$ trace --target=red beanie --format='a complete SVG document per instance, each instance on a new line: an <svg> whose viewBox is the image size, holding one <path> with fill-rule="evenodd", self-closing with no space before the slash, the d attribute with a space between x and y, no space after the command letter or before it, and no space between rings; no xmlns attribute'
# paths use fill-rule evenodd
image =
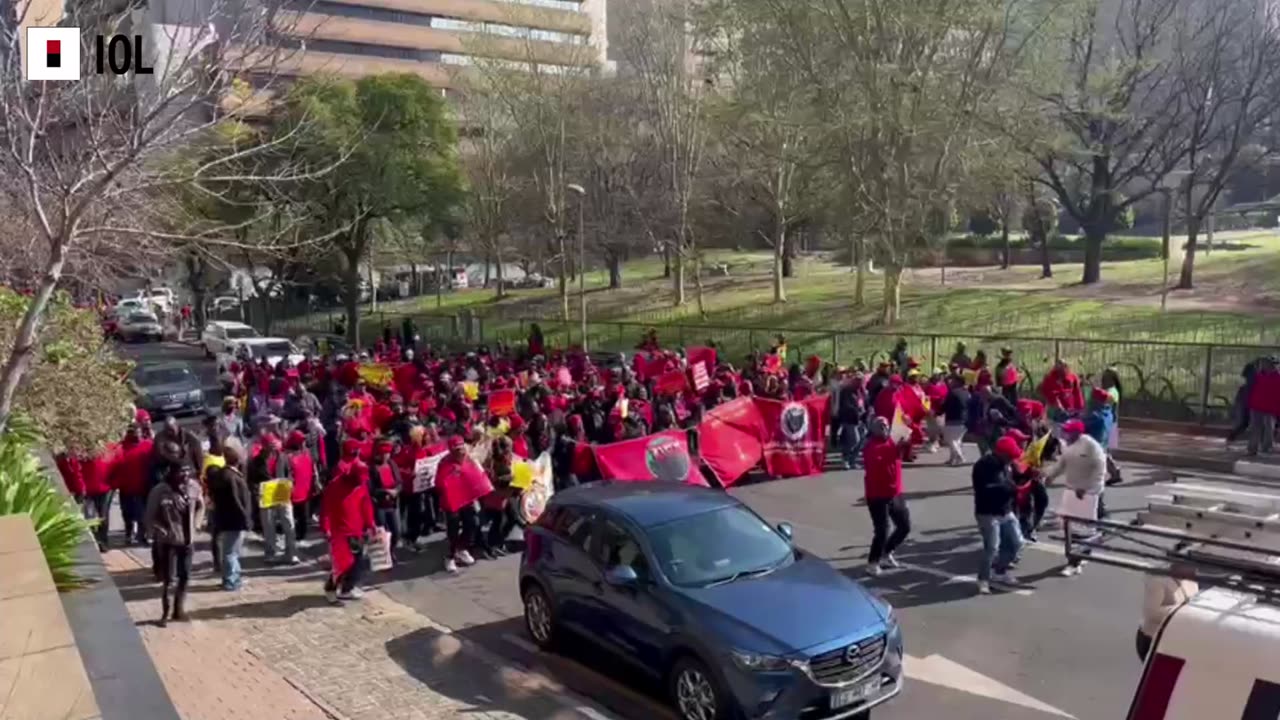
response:
<svg viewBox="0 0 1280 720"><path fill-rule="evenodd" d="M1012 461L1018 459L1023 452L1014 438L1007 436L1003 436L997 440L994 449L996 455L1007 461Z"/></svg>

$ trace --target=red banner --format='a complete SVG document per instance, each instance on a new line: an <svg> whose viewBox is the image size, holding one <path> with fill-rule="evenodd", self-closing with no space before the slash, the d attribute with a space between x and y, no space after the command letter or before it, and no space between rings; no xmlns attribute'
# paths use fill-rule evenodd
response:
<svg viewBox="0 0 1280 720"><path fill-rule="evenodd" d="M655 383L655 391L657 394L674 395L686 390L688 386L687 379L685 373L679 370L673 370L664 373L658 377Z"/></svg>
<svg viewBox="0 0 1280 720"><path fill-rule="evenodd" d="M717 351L713 348L702 346L689 346L685 350L688 365L692 367L701 362L705 363L706 370L709 372L716 368L717 364Z"/></svg>
<svg viewBox="0 0 1280 720"><path fill-rule="evenodd" d="M515 390L507 389L497 390L491 392L488 399L489 411L492 416L501 417L515 413L516 395Z"/></svg>
<svg viewBox="0 0 1280 720"><path fill-rule="evenodd" d="M826 435L829 395L816 395L799 402L784 402L761 398L753 398L763 422L763 455L767 472L774 477L795 477L821 473L825 466Z"/></svg>
<svg viewBox="0 0 1280 720"><path fill-rule="evenodd" d="M685 433L681 431L666 431L638 438L594 447L596 462L602 478L623 481L648 481L683 482L696 485L706 486L707 482L702 476L695 461L690 456Z"/></svg>
<svg viewBox="0 0 1280 720"><path fill-rule="evenodd" d="M702 392L710 383L707 366L704 361L700 361L690 366L690 373L694 389L698 392Z"/></svg>
<svg viewBox="0 0 1280 720"><path fill-rule="evenodd" d="M741 397L709 410L698 427L699 451L702 459L716 476L724 487L732 486L761 461L763 453L761 438L765 435L763 422L760 412L752 398Z"/></svg>

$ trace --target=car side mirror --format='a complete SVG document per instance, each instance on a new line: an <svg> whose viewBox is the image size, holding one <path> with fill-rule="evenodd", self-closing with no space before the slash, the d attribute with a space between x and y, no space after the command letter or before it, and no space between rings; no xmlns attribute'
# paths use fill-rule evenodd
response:
<svg viewBox="0 0 1280 720"><path fill-rule="evenodd" d="M605 581L609 584L616 587L634 587L639 584L639 578L634 568L628 565L615 565L607 570L605 574Z"/></svg>
<svg viewBox="0 0 1280 720"><path fill-rule="evenodd" d="M776 528L779 533L789 542L793 540L794 529L791 523L785 521L778 524Z"/></svg>

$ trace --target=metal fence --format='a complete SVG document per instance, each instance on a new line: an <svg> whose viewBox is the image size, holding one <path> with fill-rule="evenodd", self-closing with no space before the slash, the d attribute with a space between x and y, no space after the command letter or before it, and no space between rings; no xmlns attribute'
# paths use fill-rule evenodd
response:
<svg viewBox="0 0 1280 720"><path fill-rule="evenodd" d="M750 352L768 349L781 334L789 347L787 361L799 363L812 354L843 367L860 362L870 368L888 358L899 337L908 343L908 353L930 368L946 365L961 341L971 356L983 349L994 366L1002 346L1011 347L1021 373L1021 392L1031 395L1057 358L1068 362L1088 385L1107 367L1115 367L1123 385L1121 415L1206 423L1227 421L1244 366L1258 357L1280 353L1280 345L1257 345L1021 336L995 333L988 335L827 330L698 323L656 323L627 321L591 321L587 328L587 347L593 351L632 352L648 328L655 327L663 346L677 347L715 343L722 358L740 365ZM454 315L411 314L419 335L440 348L457 349L483 344L524 344L534 323L540 325L548 348L580 346L583 341L580 322L542 319L496 319L465 312ZM361 341L370 344L387 330L398 334L405 315L377 312L361 321ZM333 329L305 319L303 323L278 323L274 330L292 335Z"/></svg>

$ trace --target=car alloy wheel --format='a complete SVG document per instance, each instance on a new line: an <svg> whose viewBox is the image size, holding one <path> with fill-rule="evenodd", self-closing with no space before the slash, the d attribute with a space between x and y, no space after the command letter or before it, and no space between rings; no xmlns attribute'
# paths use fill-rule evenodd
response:
<svg viewBox="0 0 1280 720"><path fill-rule="evenodd" d="M718 716L717 711L716 692L705 670L690 662L679 670L675 680L675 688L676 702L681 715L686 720L715 720Z"/></svg>
<svg viewBox="0 0 1280 720"><path fill-rule="evenodd" d="M552 644L554 636L554 625L549 601L545 593L539 588L535 586L527 590L524 597L524 604L526 625L533 640L541 647L547 647Z"/></svg>

